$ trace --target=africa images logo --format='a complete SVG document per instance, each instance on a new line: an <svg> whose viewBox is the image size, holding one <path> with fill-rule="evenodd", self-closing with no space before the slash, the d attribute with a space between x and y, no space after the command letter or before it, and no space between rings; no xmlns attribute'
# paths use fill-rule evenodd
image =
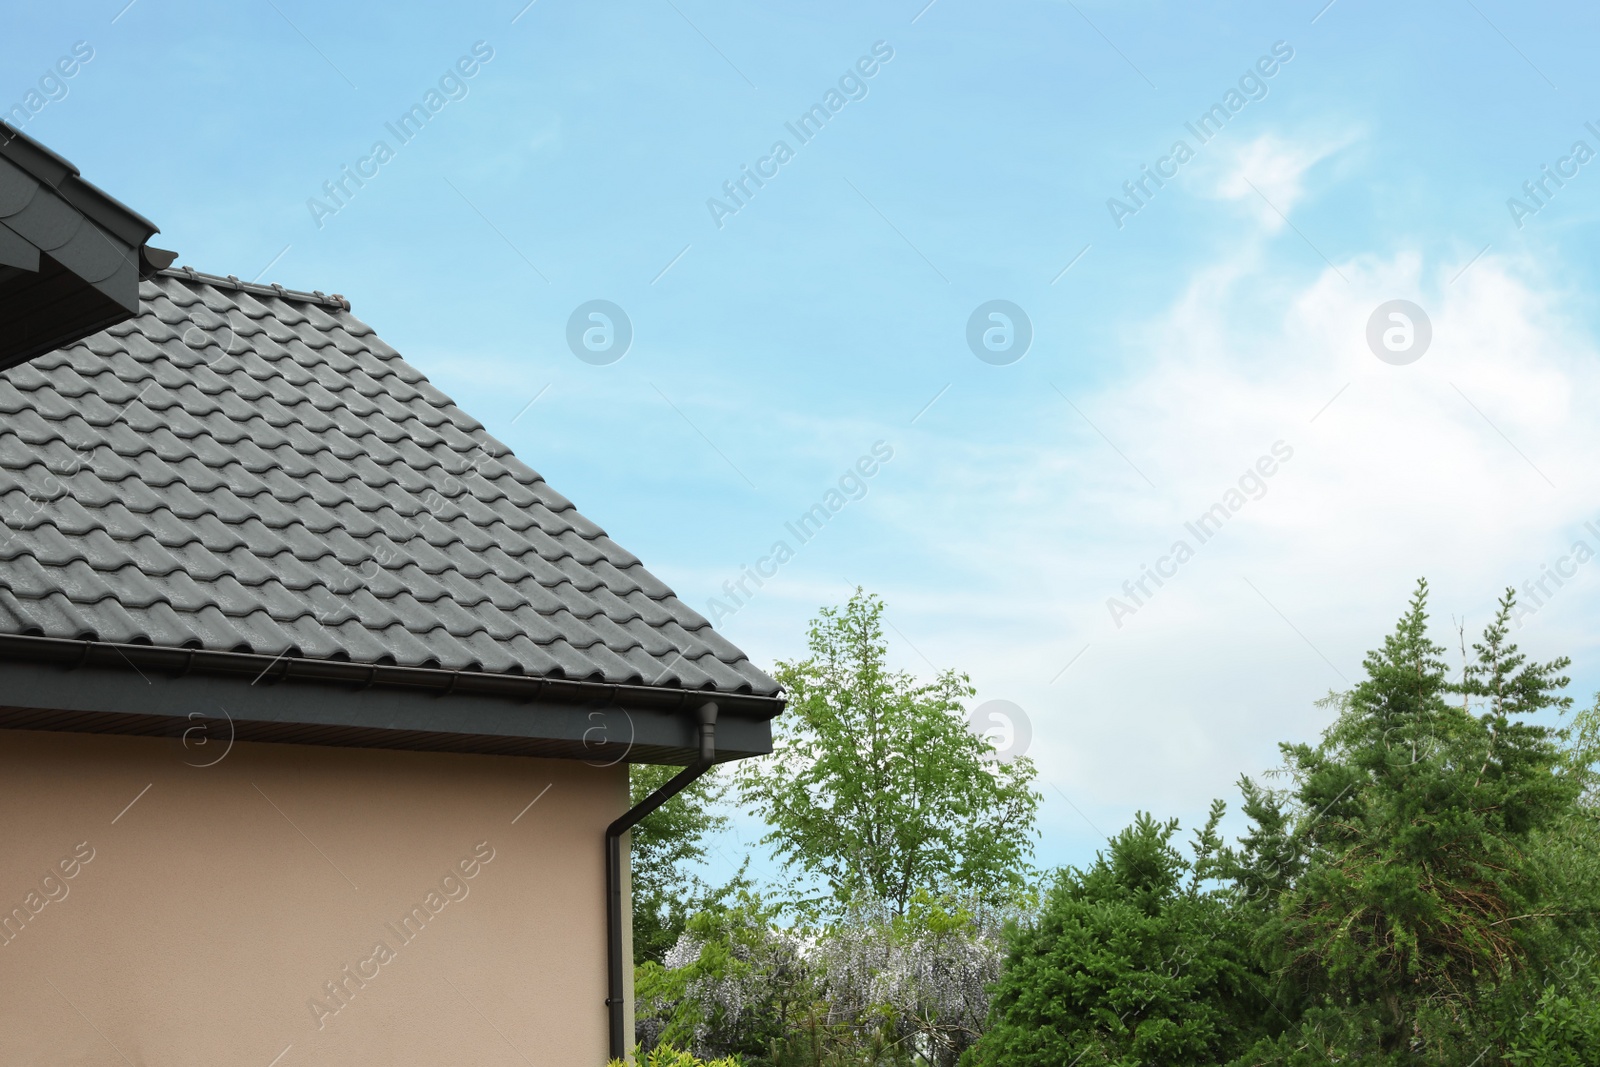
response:
<svg viewBox="0 0 1600 1067"><path fill-rule="evenodd" d="M594 299L580 305L570 314L566 327L565 336L568 347L583 362L597 366L606 366L620 361L628 352L634 336L631 319L619 305L605 299Z"/></svg>
<svg viewBox="0 0 1600 1067"><path fill-rule="evenodd" d="M989 758L1005 761L1026 755L1032 739L1031 721L1025 711L1016 703L1002 698L983 702L973 709L969 718L969 727L993 747Z"/></svg>
<svg viewBox="0 0 1600 1067"><path fill-rule="evenodd" d="M1366 338L1369 349L1383 362L1397 366L1407 365L1417 361L1425 354L1431 344L1432 332L1431 320L1420 306L1410 300L1394 299L1379 305L1370 316L1366 328Z"/></svg>
<svg viewBox="0 0 1600 1067"><path fill-rule="evenodd" d="M1030 319L1020 306L1008 300L994 299L979 305L970 315L966 328L966 339L969 348L977 358L992 365L1003 366L1018 362L1027 354L1033 339L1033 327Z"/></svg>

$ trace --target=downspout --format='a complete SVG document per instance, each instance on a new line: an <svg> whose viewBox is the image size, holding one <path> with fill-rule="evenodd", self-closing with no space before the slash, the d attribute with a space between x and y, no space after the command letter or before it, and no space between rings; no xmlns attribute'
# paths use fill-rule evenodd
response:
<svg viewBox="0 0 1600 1067"><path fill-rule="evenodd" d="M606 831L606 867L608 968L609 1054L611 1059L625 1060L632 1046L631 1036L625 1033L624 967L632 963L623 959L622 835L710 769L714 765L717 704L709 701L695 709L699 725L700 745L699 758L611 824Z"/></svg>

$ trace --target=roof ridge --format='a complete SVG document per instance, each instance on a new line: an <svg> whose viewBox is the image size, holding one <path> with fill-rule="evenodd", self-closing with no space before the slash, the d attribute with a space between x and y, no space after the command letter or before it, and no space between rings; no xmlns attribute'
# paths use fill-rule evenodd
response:
<svg viewBox="0 0 1600 1067"><path fill-rule="evenodd" d="M197 271L189 266L163 269L158 275L206 284L215 288L242 292L257 296L276 297L289 302L307 303L350 311L351 305L348 299L339 294L326 294L321 291L305 291L289 289L275 283L265 284L244 281L234 275L222 276Z"/></svg>

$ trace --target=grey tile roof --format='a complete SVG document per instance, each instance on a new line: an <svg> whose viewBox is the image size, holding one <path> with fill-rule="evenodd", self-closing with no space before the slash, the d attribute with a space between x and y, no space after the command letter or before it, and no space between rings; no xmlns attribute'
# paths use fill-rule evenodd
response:
<svg viewBox="0 0 1600 1067"><path fill-rule="evenodd" d="M779 688L705 620L359 321L341 299L170 270L142 284L139 317L0 375L0 633L172 646L767 695Z"/></svg>

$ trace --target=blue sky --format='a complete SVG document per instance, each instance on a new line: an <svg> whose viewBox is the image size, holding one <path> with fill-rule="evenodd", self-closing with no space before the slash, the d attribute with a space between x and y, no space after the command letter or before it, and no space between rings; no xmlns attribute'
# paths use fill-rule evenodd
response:
<svg viewBox="0 0 1600 1067"><path fill-rule="evenodd" d="M1593 565L1562 559L1600 518L1595 226L1600 210L1600 164L1573 156L1575 141L1600 152L1600 91L1591 57L1600 9L1487 0L1410 4L1082 2L711 5L698 0L463 5L117 0L17 10L0 45L0 108L31 107L25 128L163 228L163 242L196 269L346 294L363 319L702 611L881 440L894 456L720 628L761 663L802 653L806 619L859 583L889 600L895 661L910 671L969 670L980 695L1024 708L1043 785L1041 863L1079 862L1139 808L1192 821L1241 774L1273 765L1279 739L1309 739L1327 722L1315 699L1347 684L1426 574L1442 638L1455 618L1480 628L1499 590L1558 564L1573 574L1517 632L1534 655L1571 654L1579 700L1600 686ZM623 359L597 366L568 348L568 318L592 299L620 306L634 334ZM998 366L967 345L968 317L989 300L1012 301L1032 325L1026 355ZM1392 299L1421 308L1433 337L1419 359L1393 366L1368 347L1368 321ZM1122 191L1183 139L1193 155L1140 204ZM777 171L732 214L707 206L746 167ZM787 128L845 78L837 112L804 144ZM437 111L405 142L388 128L433 91ZM1165 557L1174 575L1133 602L1122 588ZM1203 545L1184 526L1220 502L1229 518ZM1220 102L1228 121L1204 143L1185 126ZM347 166L370 175L335 202L322 189ZM1532 201L1522 190L1549 166L1570 175ZM62 80L50 73L81 41L93 55ZM718 844L737 855L747 824Z"/></svg>

